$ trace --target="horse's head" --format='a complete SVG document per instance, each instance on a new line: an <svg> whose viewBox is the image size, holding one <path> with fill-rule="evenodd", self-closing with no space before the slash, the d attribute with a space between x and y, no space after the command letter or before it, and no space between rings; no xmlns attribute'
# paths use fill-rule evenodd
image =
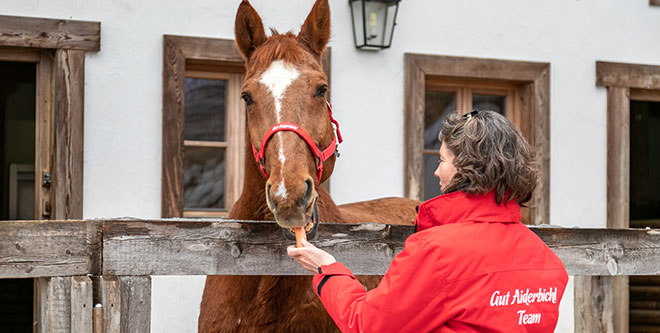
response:
<svg viewBox="0 0 660 333"><path fill-rule="evenodd" d="M306 226L308 231L317 223L316 212L317 188L332 172L335 160L333 146L335 137L326 97L328 82L321 65L321 58L330 34L330 16L328 0L317 0L297 36L290 32L281 35L274 30L271 37L266 36L260 17L247 0L243 0L238 9L235 24L236 43L246 62L246 75L241 94L247 105L248 140L252 145L256 161L246 163L258 163L266 179L265 190L268 206L280 227L287 228Z"/></svg>

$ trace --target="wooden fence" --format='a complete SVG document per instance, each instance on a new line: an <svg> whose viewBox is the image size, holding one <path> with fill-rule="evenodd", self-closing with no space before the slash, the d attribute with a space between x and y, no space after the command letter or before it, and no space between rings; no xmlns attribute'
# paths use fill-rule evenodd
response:
<svg viewBox="0 0 660 333"><path fill-rule="evenodd" d="M122 219L116 220L16 221L0 222L0 278L36 278L38 287L36 311L39 332L148 332L150 327L151 299L151 275L305 275L305 271L286 256L286 247L293 243L284 239L280 228L272 222L184 219L151 220ZM558 228L554 227L530 227L564 262L569 275L606 277L632 275L660 275L660 230ZM412 233L412 227L368 223L364 224L324 224L319 227L317 246L328 251L359 275L383 275L394 256L402 249L406 237ZM593 313L602 313L603 302L592 302Z"/></svg>

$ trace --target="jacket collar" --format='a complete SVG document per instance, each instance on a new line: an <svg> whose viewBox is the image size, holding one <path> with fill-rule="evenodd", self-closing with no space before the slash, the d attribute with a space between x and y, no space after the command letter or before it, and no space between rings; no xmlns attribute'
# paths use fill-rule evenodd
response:
<svg viewBox="0 0 660 333"><path fill-rule="evenodd" d="M463 192L454 192L438 196L422 203L418 208L418 212L415 224L415 231L421 231L433 227L452 223L465 222L481 222L520 223L521 216L520 207L518 203L512 200L505 204L497 205L494 199L495 195L494 191L485 194L469 195Z"/></svg>

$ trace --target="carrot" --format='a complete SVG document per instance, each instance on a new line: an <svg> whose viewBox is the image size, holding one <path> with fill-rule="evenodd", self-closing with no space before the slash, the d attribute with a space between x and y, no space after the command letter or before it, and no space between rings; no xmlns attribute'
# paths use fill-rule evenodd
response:
<svg viewBox="0 0 660 333"><path fill-rule="evenodd" d="M294 228L295 232L296 242L296 247L298 247L298 248L302 247L302 240L306 240L306 235L304 227L298 227Z"/></svg>

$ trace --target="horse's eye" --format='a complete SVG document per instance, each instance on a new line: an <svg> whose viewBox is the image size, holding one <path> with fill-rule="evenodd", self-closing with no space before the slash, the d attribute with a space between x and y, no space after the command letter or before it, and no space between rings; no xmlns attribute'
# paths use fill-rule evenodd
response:
<svg viewBox="0 0 660 333"><path fill-rule="evenodd" d="M253 104L254 103L250 94L246 93L242 93L241 96L241 97L245 102L248 106Z"/></svg>
<svg viewBox="0 0 660 333"><path fill-rule="evenodd" d="M325 97L325 95L328 89L328 86L326 85L322 85L318 87L317 86L316 92L316 96L319 97Z"/></svg>

